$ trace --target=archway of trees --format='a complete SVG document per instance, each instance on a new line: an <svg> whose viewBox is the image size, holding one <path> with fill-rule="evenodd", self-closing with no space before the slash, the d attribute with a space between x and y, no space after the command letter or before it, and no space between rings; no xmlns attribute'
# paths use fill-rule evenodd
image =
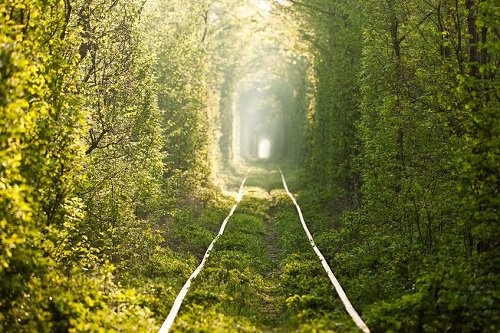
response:
<svg viewBox="0 0 500 333"><path fill-rule="evenodd" d="M297 331L354 329L333 298L305 249L284 199L277 168L283 168L297 194L316 240L359 312L373 331L433 332L498 332L500 325L499 260L500 256L499 191L499 7L496 0L167 0L4 0L0 2L0 332L154 331L158 329L179 289L203 255L230 207L242 178L247 174L252 201L242 201L243 209L212 268L203 279L219 292L196 287L178 324L177 330L271 330L276 327Z"/></svg>

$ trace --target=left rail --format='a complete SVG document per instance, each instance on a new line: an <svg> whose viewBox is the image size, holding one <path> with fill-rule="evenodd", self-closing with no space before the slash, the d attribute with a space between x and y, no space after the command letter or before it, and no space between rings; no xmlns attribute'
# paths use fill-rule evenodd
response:
<svg viewBox="0 0 500 333"><path fill-rule="evenodd" d="M239 189L236 199L236 203L232 207L230 212L223 222L219 231L217 235L210 244L206 251L204 256L201 262L191 275L187 280L176 298L166 319L160 329L158 333L167 333L171 328L177 315L179 310L186 295L191 285L192 280L196 278L201 271L205 265L216 242L223 233L227 223L235 211L237 207L243 196L243 188L247 178L245 177L242 182Z"/></svg>

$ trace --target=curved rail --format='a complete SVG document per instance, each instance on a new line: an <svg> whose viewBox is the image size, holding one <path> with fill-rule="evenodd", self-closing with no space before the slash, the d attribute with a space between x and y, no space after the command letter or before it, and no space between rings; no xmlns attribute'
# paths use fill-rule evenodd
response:
<svg viewBox="0 0 500 333"><path fill-rule="evenodd" d="M185 297L191 285L192 280L196 278L201 271L210 255L215 243L223 233L227 223L231 216L232 216L243 196L243 188L247 178L245 177L242 182L240 186L239 191L236 198L236 204L233 205L229 214L225 219L222 224L218 234L209 245L201 262L199 265L187 280L176 298L168 315L166 319L160 329L158 333L167 333L170 329L173 324L178 312Z"/></svg>
<svg viewBox="0 0 500 333"><path fill-rule="evenodd" d="M329 265L324 257L320 251L317 247L311 234L306 224L300 207L294 197L290 192L287 185L283 174L281 169L279 169L281 176L282 182L285 190L287 194L290 198L295 206L299 216L302 225L305 232L314 251L320 259L321 263L327 274L336 291L344 305L346 310L353 320L358 327L365 333L370 333L369 329L354 308L349 300L340 284L334 275Z"/></svg>

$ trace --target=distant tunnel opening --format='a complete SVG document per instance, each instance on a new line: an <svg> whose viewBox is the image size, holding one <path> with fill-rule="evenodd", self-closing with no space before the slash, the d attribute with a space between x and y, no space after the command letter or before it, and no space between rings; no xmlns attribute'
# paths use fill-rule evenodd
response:
<svg viewBox="0 0 500 333"><path fill-rule="evenodd" d="M266 90L256 89L251 89L240 96L238 105L239 131L239 140L238 144L239 156L243 161L249 163L261 161L277 161L283 157L285 138L285 119L282 106L284 104L272 92L270 87Z"/></svg>
<svg viewBox="0 0 500 333"><path fill-rule="evenodd" d="M258 158L262 160L266 160L270 157L271 149L271 142L267 139L261 139L259 140L258 151Z"/></svg>
<svg viewBox="0 0 500 333"><path fill-rule="evenodd" d="M271 53L266 57L262 56L254 59L251 70L247 68L243 73L235 72L226 72L219 100L221 115L218 142L223 171L228 175L243 173L250 167L264 168L287 164L299 167L303 162L305 147L306 133L304 129L310 119L308 115L308 82L305 74L308 67L305 59L295 57L293 61L284 61L282 53Z"/></svg>
<svg viewBox="0 0 500 333"><path fill-rule="evenodd" d="M310 65L308 46L301 41L302 32L294 22L284 15L272 15L279 6L286 6L280 1L275 1L272 6L262 5L273 1L248 0L231 3L232 6L220 5L208 15L208 24L219 27L209 34L216 56L213 68L217 73L208 90L208 108L210 125L210 151L211 171L215 181L223 183L237 175L245 174L250 170L262 170L275 169L276 165L291 165L302 167L310 133L306 130L314 120L314 110L310 107L314 97L312 87L313 69ZM230 43L220 43L230 39Z"/></svg>

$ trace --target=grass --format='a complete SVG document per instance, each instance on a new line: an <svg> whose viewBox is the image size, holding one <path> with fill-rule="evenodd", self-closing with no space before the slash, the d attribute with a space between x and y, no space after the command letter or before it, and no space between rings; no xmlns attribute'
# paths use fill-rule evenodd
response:
<svg viewBox="0 0 500 333"><path fill-rule="evenodd" d="M227 226L224 235L219 239L205 268L193 283L174 324L173 331L182 332L343 332L356 331L307 240L291 203L282 190L278 171L253 174L248 179L244 197Z"/></svg>

